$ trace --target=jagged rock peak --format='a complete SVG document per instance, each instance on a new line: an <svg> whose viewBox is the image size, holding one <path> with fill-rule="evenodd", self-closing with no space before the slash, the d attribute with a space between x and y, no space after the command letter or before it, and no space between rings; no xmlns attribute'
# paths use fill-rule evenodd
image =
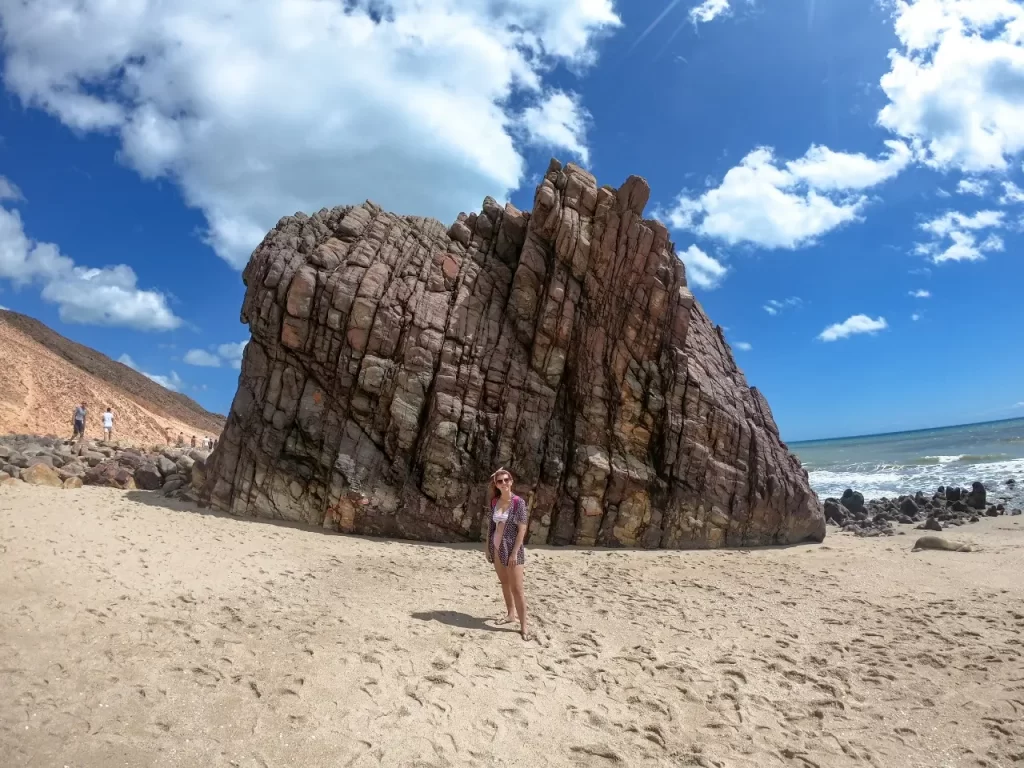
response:
<svg viewBox="0 0 1024 768"><path fill-rule="evenodd" d="M765 397L747 385L719 329L714 328L687 287L684 268L662 223L642 218L651 191L645 179L631 176L620 188L599 187L591 173L552 160L528 213L486 198L480 212L461 216L447 229L434 219L392 215L371 202L283 218L257 248L243 274L247 290L241 316L252 332L227 426L210 462L204 493L215 507L237 514L292 520L352 532L442 541L478 540L486 529L485 481L498 465L511 469L530 510L530 543L682 548L776 544L823 539L823 511L798 461L781 441Z"/></svg>

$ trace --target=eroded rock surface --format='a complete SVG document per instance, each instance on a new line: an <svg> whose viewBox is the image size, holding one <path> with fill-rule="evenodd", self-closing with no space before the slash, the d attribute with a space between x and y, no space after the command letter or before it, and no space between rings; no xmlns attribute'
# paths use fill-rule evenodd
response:
<svg viewBox="0 0 1024 768"><path fill-rule="evenodd" d="M744 380L722 335L695 301L664 225L642 218L650 187L633 176L621 188L599 187L590 173L553 161L535 196L532 213L486 199L480 214L463 215L448 229L436 220L394 215L371 203L284 218L255 251L243 275L247 290L241 317L252 329L228 423L206 470L203 492L215 507L237 514L286 519L354 532L440 541L479 539L485 520L485 480L498 465L511 469L531 511L529 542L538 543L680 548L774 544L824 538L823 510L796 458L781 443L767 401Z"/></svg>

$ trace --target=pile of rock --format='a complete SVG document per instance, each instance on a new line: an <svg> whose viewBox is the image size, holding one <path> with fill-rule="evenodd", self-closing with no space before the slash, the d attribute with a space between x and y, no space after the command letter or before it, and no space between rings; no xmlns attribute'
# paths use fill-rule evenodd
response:
<svg viewBox="0 0 1024 768"><path fill-rule="evenodd" d="M989 504L985 486L980 482L974 482L970 490L954 486L941 486L930 496L921 491L912 496L904 495L891 499L885 497L865 501L863 494L847 488L840 499L828 498L824 501L824 511L827 523L859 536L895 535L894 524L916 524L919 529L940 531L948 527L978 522L982 516L1021 515L1021 509L1008 510L1004 503Z"/></svg>
<svg viewBox="0 0 1024 768"><path fill-rule="evenodd" d="M94 441L72 441L58 438L21 435L0 436L0 484L23 482L54 487L77 488L88 485L118 488L127 490L136 489L160 491L166 495L191 498L191 485L194 480L200 483L204 480L208 452L194 449L159 446L140 448L116 442Z"/></svg>

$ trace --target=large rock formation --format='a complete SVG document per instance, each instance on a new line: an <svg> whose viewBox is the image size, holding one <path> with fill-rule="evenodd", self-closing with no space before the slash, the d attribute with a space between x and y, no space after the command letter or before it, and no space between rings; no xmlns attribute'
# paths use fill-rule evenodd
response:
<svg viewBox="0 0 1024 768"><path fill-rule="evenodd" d="M237 514L299 521L352 532L443 541L479 539L485 527L485 482L497 466L510 468L531 509L529 541L536 543L680 548L777 544L824 538L823 511L798 461L781 442L765 397L747 385L719 329L712 325L686 286L685 273L663 224L641 217L650 192L645 180L631 176L620 189L598 187L590 173L552 161L529 213L485 199L481 214L463 215L448 229L435 220L390 214L371 203L284 218L255 251L243 275L247 290L241 317L252 332L225 432L207 467L204 493L215 507Z"/></svg>

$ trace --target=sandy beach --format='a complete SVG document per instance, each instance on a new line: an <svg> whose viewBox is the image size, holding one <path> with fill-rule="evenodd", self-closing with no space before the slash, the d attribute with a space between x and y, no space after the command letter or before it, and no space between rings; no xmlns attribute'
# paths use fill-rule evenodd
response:
<svg viewBox="0 0 1024 768"><path fill-rule="evenodd" d="M491 620L501 612L498 584L478 546L440 546L349 537L214 514L143 492L88 488L75 491L13 486L0 489L0 748L6 766L686 766L1010 766L1024 761L1024 527L1021 518L991 518L954 534L982 548L976 553L910 552L918 531L879 540L830 534L824 544L749 551L649 552L531 548L526 579L539 639L531 644Z"/></svg>

